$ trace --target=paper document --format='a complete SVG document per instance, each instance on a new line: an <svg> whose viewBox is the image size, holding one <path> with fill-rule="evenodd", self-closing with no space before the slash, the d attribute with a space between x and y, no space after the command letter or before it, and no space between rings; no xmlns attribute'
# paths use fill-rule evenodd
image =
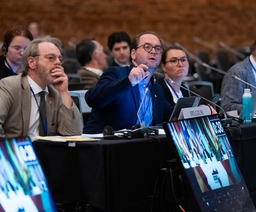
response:
<svg viewBox="0 0 256 212"><path fill-rule="evenodd" d="M71 141L98 141L99 139L92 138L81 136L37 136L37 139L43 140L56 141L64 141L62 142Z"/></svg>

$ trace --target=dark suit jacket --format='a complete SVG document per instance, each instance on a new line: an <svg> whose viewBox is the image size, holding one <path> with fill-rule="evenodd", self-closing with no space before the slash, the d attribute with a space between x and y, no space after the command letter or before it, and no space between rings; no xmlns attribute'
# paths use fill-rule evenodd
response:
<svg viewBox="0 0 256 212"><path fill-rule="evenodd" d="M98 81L100 77L100 76L84 68L77 70L77 75L78 73L81 77L82 81L82 83L85 83L85 85L84 89L87 90L93 87Z"/></svg>
<svg viewBox="0 0 256 212"><path fill-rule="evenodd" d="M119 66L114 60L113 56L108 62L108 67L117 66Z"/></svg>
<svg viewBox="0 0 256 212"><path fill-rule="evenodd" d="M133 66L125 67L119 67L111 67L104 72L96 85L86 93L85 98L88 105L93 108L89 119L86 123L83 133L101 133L106 125L110 126L114 128L114 130L129 129L134 125L136 125L137 117L137 113L140 103L140 97L138 85L133 87L129 81L128 76ZM173 108L165 99L163 91L160 85L152 79L151 91L153 106L153 120L152 125L161 124L169 119Z"/></svg>
<svg viewBox="0 0 256 212"><path fill-rule="evenodd" d="M1 55L3 56L0 56L0 79L10 76L14 75L13 74L11 70L7 67L6 68L5 61L5 56Z"/></svg>
<svg viewBox="0 0 256 212"><path fill-rule="evenodd" d="M169 88L166 84L164 78L159 78L157 82L162 86L166 100L173 106L175 106L175 102L173 101L173 97L171 92L170 92ZM188 91L181 87L180 89L184 97L188 97L189 95ZM182 86L186 86L183 84L182 82Z"/></svg>

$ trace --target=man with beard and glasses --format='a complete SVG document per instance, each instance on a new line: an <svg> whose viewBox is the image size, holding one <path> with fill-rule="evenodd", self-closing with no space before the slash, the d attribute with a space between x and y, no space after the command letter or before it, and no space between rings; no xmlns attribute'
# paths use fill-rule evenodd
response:
<svg viewBox="0 0 256 212"><path fill-rule="evenodd" d="M108 68L101 76L97 84L86 93L85 98L87 103L92 109L91 115L84 127L84 133L102 133L105 126L110 126L115 130L126 129L130 129L135 125L145 126L146 127L161 124L169 119L173 108L166 100L162 88L156 81L153 75L160 63L161 57L163 50L160 39L158 37L155 32L147 31L136 35L131 44L131 50L130 54L132 62L132 66L120 67L116 66Z"/></svg>
<svg viewBox="0 0 256 212"><path fill-rule="evenodd" d="M37 135L64 135L68 136L77 135L81 135L82 131L82 120L80 112L74 103L68 91L68 78L61 65L63 61L61 53L62 51L61 42L55 38L46 37L33 40L27 47L22 58L22 73L18 75L5 78L0 81L0 94L1 98L0 105L0 137L9 137L30 136L33 141Z"/></svg>

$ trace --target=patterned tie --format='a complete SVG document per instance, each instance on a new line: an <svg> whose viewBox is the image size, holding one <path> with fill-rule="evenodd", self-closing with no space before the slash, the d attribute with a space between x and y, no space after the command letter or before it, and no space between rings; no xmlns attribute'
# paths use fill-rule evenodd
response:
<svg viewBox="0 0 256 212"><path fill-rule="evenodd" d="M39 131L39 135L42 136L46 136L47 134L47 125L46 110L45 93L45 91L41 91L40 93L39 91L40 101L40 108L39 106L40 112L39 110L40 114Z"/></svg>

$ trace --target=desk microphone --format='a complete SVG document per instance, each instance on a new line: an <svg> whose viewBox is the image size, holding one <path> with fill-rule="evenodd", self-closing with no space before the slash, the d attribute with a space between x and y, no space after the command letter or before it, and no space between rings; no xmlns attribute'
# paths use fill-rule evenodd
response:
<svg viewBox="0 0 256 212"><path fill-rule="evenodd" d="M256 89L256 86L253 85L243 80L235 75L232 75L233 78L238 80L244 83L245 84L246 84L250 86L251 86L251 87Z"/></svg>
<svg viewBox="0 0 256 212"><path fill-rule="evenodd" d="M146 98L146 96L149 91L149 87L146 87L145 91L140 104L139 108L137 112L137 117L139 121L139 125L134 125L131 129L131 137L134 138L143 138L148 136L149 135L158 135L158 130L153 129L149 127L146 127L144 122L141 119L140 115L140 111L141 111ZM145 111L145 113L144 116L146 113Z"/></svg>
<svg viewBox="0 0 256 212"><path fill-rule="evenodd" d="M211 101L195 92L192 91L185 86L177 84L176 82L172 81L170 82L180 87L193 94L199 97L211 105L216 107L220 109L223 114L224 118L221 119L221 120L224 126L225 125L230 125L232 122L232 118L229 118L227 115L227 114L222 107L221 107L217 104L215 102Z"/></svg>

